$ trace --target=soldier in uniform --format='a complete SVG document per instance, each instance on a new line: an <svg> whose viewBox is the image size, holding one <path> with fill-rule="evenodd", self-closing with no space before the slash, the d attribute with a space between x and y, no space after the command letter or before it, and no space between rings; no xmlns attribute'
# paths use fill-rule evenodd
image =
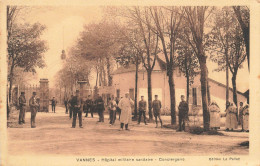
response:
<svg viewBox="0 0 260 166"><path fill-rule="evenodd" d="M76 96L73 97L71 101L71 104L73 112L73 117L72 128L75 128L76 126L76 120L78 115L79 121L79 127L82 128L83 128L82 123L82 110L83 112L82 108L83 110L82 105L83 105L82 100L79 95L79 90L76 90Z"/></svg>
<svg viewBox="0 0 260 166"><path fill-rule="evenodd" d="M162 122L160 113L161 107L161 102L162 101L158 100L158 95L155 95L155 99L152 103L152 106L155 118L156 124L156 129L158 126L157 117L159 118L161 125L161 129L162 127Z"/></svg>
<svg viewBox="0 0 260 166"><path fill-rule="evenodd" d="M117 105L115 99L114 101L114 97L113 95L109 102L108 107L110 111L110 125L114 125L115 122L116 110Z"/></svg>
<svg viewBox="0 0 260 166"><path fill-rule="evenodd" d="M24 121L25 117L25 112L26 114L25 109L26 103L25 92L21 92L21 94L19 98L19 107L20 111L19 116L19 124L25 123L25 119Z"/></svg>
<svg viewBox="0 0 260 166"><path fill-rule="evenodd" d="M88 112L92 113L91 114L92 119L93 117L93 102L90 95L88 95L88 99L86 101L86 113L85 117L88 117Z"/></svg>
<svg viewBox="0 0 260 166"><path fill-rule="evenodd" d="M71 103L73 96L72 94L71 97L68 102L69 111L69 115L70 119L72 118L73 110Z"/></svg>
<svg viewBox="0 0 260 166"><path fill-rule="evenodd" d="M179 116L178 114L179 118L179 130L177 131L181 131L184 130L185 132L185 121L187 120L188 116L188 112L189 110L187 102L185 100L185 96L183 95L181 95L181 101L178 107L179 111Z"/></svg>
<svg viewBox="0 0 260 166"><path fill-rule="evenodd" d="M244 130L243 125L243 111L244 107L243 106L243 102L240 102L239 115L238 121L238 125L241 125L242 129L242 132Z"/></svg>
<svg viewBox="0 0 260 166"><path fill-rule="evenodd" d="M31 114L31 128L35 128L36 127L35 122L35 120L37 112L39 105L37 102L36 96L36 92L33 92L33 94L29 101L29 103Z"/></svg>
<svg viewBox="0 0 260 166"><path fill-rule="evenodd" d="M55 112L55 109L57 102L55 99L55 97L53 97L53 99L51 101L52 108L52 112L56 113Z"/></svg>
<svg viewBox="0 0 260 166"><path fill-rule="evenodd" d="M97 111L99 116L99 121L97 122L104 122L104 113L103 115L104 109L104 102L101 96L98 94L98 96L95 102Z"/></svg>
<svg viewBox="0 0 260 166"><path fill-rule="evenodd" d="M139 102L139 117L138 124L140 124L141 118L143 114L144 120L145 125L147 125L146 120L146 109L147 103L144 99L144 96L141 96L141 100Z"/></svg>
<svg viewBox="0 0 260 166"><path fill-rule="evenodd" d="M68 99L66 98L64 98L64 103L66 110L66 112L64 113L68 114Z"/></svg>

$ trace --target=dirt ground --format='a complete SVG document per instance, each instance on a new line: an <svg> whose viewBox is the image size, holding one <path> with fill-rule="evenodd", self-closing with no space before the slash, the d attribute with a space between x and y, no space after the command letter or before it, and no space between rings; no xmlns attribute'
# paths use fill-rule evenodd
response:
<svg viewBox="0 0 260 166"><path fill-rule="evenodd" d="M36 128L30 128L30 113L26 112L26 124L22 125L13 125L12 128L8 128L8 151L10 155L27 155L34 154L43 155L47 154L56 155L83 155L81 156L94 155L102 156L129 155L133 156L136 155L187 155L247 155L249 151L248 147L238 145L241 143L249 140L249 133L239 132L224 132L222 127L222 132L225 136L215 135L196 135L185 132L176 132L175 130L167 128L155 128L155 124L151 123L146 126L142 123L139 125L134 121L130 126L131 131L119 131L119 123L118 118L114 126L109 126L108 115L105 115L105 123L97 123L98 116L95 112L94 118L83 118L83 128L78 128L78 120L76 128L71 128L72 122L69 118L68 114L65 114L65 110L61 107L57 107L56 113L46 113L38 112L36 118ZM164 116L162 117L164 124L170 123L170 116ZM17 112L11 114L17 118Z"/></svg>

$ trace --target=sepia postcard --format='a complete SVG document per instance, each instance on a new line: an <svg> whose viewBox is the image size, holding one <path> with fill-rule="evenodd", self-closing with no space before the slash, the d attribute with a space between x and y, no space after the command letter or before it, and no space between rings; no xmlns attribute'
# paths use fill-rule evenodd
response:
<svg viewBox="0 0 260 166"><path fill-rule="evenodd" d="M54 0L38 1L0 0L0 142L0 166L45 166L138 165L241 165L260 166L260 142L260 57L260 21L260 0L218 1L165 0L157 1L146 0L142 1L128 1L118 0L94 1L82 0L70 1Z"/></svg>

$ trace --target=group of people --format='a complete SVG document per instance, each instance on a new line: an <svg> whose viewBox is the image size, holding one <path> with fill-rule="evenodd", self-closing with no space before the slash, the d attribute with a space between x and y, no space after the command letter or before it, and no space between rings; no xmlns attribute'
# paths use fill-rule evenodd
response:
<svg viewBox="0 0 260 166"><path fill-rule="evenodd" d="M105 104L101 96L99 94L95 101L92 100L90 94L87 99L88 100L84 100L80 97L79 93L79 89L78 91L77 89L75 97L73 94L69 100L64 102L64 104L66 108L66 113L68 112L67 110L69 110L71 119L73 114L73 117L72 128L76 128L76 120L78 116L79 122L79 127L83 129L82 120L82 113L86 113L85 117L89 117L88 116L89 111L91 114L92 119L93 117L93 111L96 110L98 114L99 118L98 122L104 122L104 116ZM125 96L120 99L116 98L113 96L110 98L107 106L109 114L109 123L110 125L114 125L116 118L116 114L118 111L119 115L120 125L120 130L123 130L125 126L125 130L130 130L128 125L132 119L132 108L134 104L133 100L129 97L129 93L126 93ZM162 101L158 100L158 95L155 95L155 100L153 101L152 106L156 122L156 127L158 127L158 125L157 118L158 118L160 122L162 128L162 122L160 114L161 106L161 102ZM141 100L139 102L139 115L138 124L140 124L141 120L142 115L144 119L144 122L147 126L146 119L146 111L147 103L144 99L144 96L141 96Z"/></svg>
<svg viewBox="0 0 260 166"><path fill-rule="evenodd" d="M249 106L247 103L244 107L243 104L243 102L240 102L239 114L238 116L238 111L234 104L229 102L227 104L227 109L225 110L226 114L226 119L225 123L226 131L232 131L238 128L238 126L240 123L242 128L241 131L243 131L249 132ZM213 100L209 107L210 117L210 127L215 130L219 129L220 127L220 109L216 102L214 101Z"/></svg>
<svg viewBox="0 0 260 166"><path fill-rule="evenodd" d="M32 96L29 100L29 106L31 113L31 128L35 128L36 126L35 120L36 116L37 113L40 108L40 102L39 98L36 98L36 92L34 92L33 91ZM21 92L21 95L19 97L19 107L20 111L19 116L19 124L25 124L25 119L26 107L26 103L25 92Z"/></svg>
<svg viewBox="0 0 260 166"><path fill-rule="evenodd" d="M104 122L104 116L105 104L101 96L99 94L95 101L92 100L90 94L85 102L80 96L79 91L80 90L76 90L76 96L71 95L71 98L67 101L64 102L66 109L67 114L69 110L69 114L70 120L73 116L72 128L76 128L76 120L78 116L79 122L79 127L83 129L82 120L82 114L86 113L85 117L87 117L90 112L92 119L94 110L96 110L98 114L99 118L98 122ZM108 106L109 116L109 124L114 125L116 118L116 113L119 112L120 127L122 131L125 126L125 130L130 130L128 125L132 119L132 108L134 104L133 100L130 98L128 93L125 93L125 96L120 99L113 97L109 98ZM243 127L241 131L249 131L249 105L242 106L244 105L240 101L240 107L238 111L233 103L227 102L226 117L226 121L225 123L226 131L232 131L237 128L239 124ZM185 99L185 95L181 95L181 101L178 107L179 127L178 131L185 131L185 125L189 120L188 116L189 108L188 104ZM216 130L220 128L220 109L218 105L215 101L212 101L208 108L210 115L210 129ZM31 97L29 101L29 106L31 113L31 127L34 128L36 127L35 120L37 112L40 108L39 98L36 98L36 92L33 92ZM158 98L158 95L155 95L155 99L152 103L152 108L155 119L157 129L158 125L158 120L160 121L161 127L163 126L161 118L161 102ZM21 92L19 99L19 107L20 111L19 116L19 124L24 124L25 122L26 103L25 92ZM143 116L144 123L147 125L146 118L147 103L143 96L141 96L141 99L138 103L139 116L138 121L139 125ZM55 114L55 107L57 103L54 97L51 101L52 105L52 110Z"/></svg>

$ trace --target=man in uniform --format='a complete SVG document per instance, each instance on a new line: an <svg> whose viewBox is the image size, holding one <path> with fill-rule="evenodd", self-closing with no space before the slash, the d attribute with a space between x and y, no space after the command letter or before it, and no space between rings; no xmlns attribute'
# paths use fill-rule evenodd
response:
<svg viewBox="0 0 260 166"><path fill-rule="evenodd" d="M244 110L243 102L240 102L239 114L238 125L241 125L242 129L242 132L244 130L243 127L243 108Z"/></svg>
<svg viewBox="0 0 260 166"><path fill-rule="evenodd" d="M24 121L25 117L25 109L26 103L25 92L21 92L21 94L19 98L19 106L20 110L19 117L19 124L25 123L25 119Z"/></svg>
<svg viewBox="0 0 260 166"><path fill-rule="evenodd" d="M71 103L73 96L72 94L71 97L68 102L69 111L69 115L70 119L72 118L73 110Z"/></svg>
<svg viewBox="0 0 260 166"><path fill-rule="evenodd" d="M35 128L36 127L35 123L36 113L37 115L37 110L39 106L39 105L36 100L37 100L36 97L36 92L33 92L33 94L29 101L29 103L31 114L31 128Z"/></svg>
<svg viewBox="0 0 260 166"><path fill-rule="evenodd" d="M52 112L56 113L55 112L55 109L57 101L56 102L55 97L53 97L53 99L51 101L52 108Z"/></svg>
<svg viewBox="0 0 260 166"><path fill-rule="evenodd" d="M143 114L144 120L145 125L147 125L146 120L146 109L147 103L144 99L144 96L141 96L141 100L139 102L139 117L138 124L140 124L141 118Z"/></svg>
<svg viewBox="0 0 260 166"><path fill-rule="evenodd" d="M93 108L93 102L90 95L88 95L88 97L86 101L86 113L85 117L88 117L88 112L92 113L91 114L92 119L93 117L93 111L92 106Z"/></svg>
<svg viewBox="0 0 260 166"><path fill-rule="evenodd" d="M117 106L116 102L114 98L114 97L113 95L109 102L108 107L108 108L110 111L110 125L113 125L115 121L116 112L116 108Z"/></svg>
<svg viewBox="0 0 260 166"><path fill-rule="evenodd" d="M185 96L183 95L181 95L181 101L178 107L179 111L179 130L177 131L181 131L184 130L185 132L185 122L188 118L188 110L189 110L187 102L185 100Z"/></svg>
<svg viewBox="0 0 260 166"><path fill-rule="evenodd" d="M66 110L66 112L64 113L68 114L68 99L66 98L64 98L64 103Z"/></svg>
<svg viewBox="0 0 260 166"><path fill-rule="evenodd" d="M104 113L103 115L104 111L104 102L101 96L98 94L98 96L95 102L97 111L99 116L99 121L97 122L104 122Z"/></svg>
<svg viewBox="0 0 260 166"><path fill-rule="evenodd" d="M161 106L161 102L162 101L158 100L158 95L155 95L155 100L152 102L152 106L155 118L156 124L156 129L158 126L157 117L159 118L161 125L161 129L162 127L162 122L160 114Z"/></svg>
<svg viewBox="0 0 260 166"><path fill-rule="evenodd" d="M121 110L121 115L120 119L121 125L121 129L119 130L123 130L124 125L125 125L125 129L128 130L129 130L128 125L131 121L131 112L132 114L131 108L134 104L133 100L129 97L129 93L126 93L124 98L121 99L118 105Z"/></svg>
<svg viewBox="0 0 260 166"><path fill-rule="evenodd" d="M76 96L73 97L71 101L71 104L73 112L73 117L72 128L75 128L76 126L76 121L78 115L79 121L79 127L82 128L83 128L82 123L82 99L81 99L79 94L79 90L76 90Z"/></svg>

